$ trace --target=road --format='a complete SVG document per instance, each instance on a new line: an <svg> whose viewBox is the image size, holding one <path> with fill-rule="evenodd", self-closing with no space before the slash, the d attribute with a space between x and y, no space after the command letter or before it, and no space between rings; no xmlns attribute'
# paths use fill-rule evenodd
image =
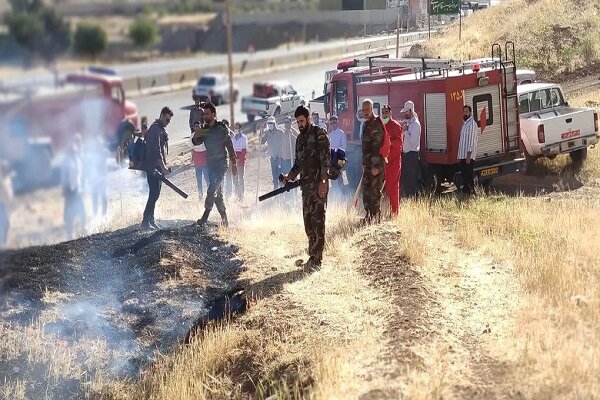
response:
<svg viewBox="0 0 600 400"><path fill-rule="evenodd" d="M171 143L176 143L188 137L189 133L188 125L189 109L192 104L191 89L133 98L139 109L140 115L146 115L150 121L158 117L160 110L163 106L169 106L175 114L168 128ZM241 78L236 80L240 90L240 98L251 93L253 83L264 79L285 80L290 82L298 92L311 99L313 89L318 97L323 91L325 71L335 68L335 63L323 63L298 69L290 69L276 73L266 74L249 78ZM241 101L239 100L234 106L234 120L242 123L247 121L246 116L241 113ZM229 104L217 107L217 117L221 119L225 118L231 120Z"/></svg>
<svg viewBox="0 0 600 400"><path fill-rule="evenodd" d="M165 59L140 63L110 65L108 68L112 68L123 78L158 75L179 70L187 70L201 67L208 67L226 64L227 60L226 54L218 54L216 55L206 55L177 58ZM304 52L308 50L326 53L327 49L339 46L343 44L364 44L367 48L370 42L380 40L382 36L335 40L327 42L296 45L288 50L284 48L271 49L257 52L251 55L247 53L235 53L232 61L249 59L254 60L269 59L275 56L281 56L282 52L286 52L291 55ZM54 76L50 73L42 73L35 75L27 75L20 78L12 78L0 83L0 85L9 88L28 85L48 85L54 83ZM61 71L61 76L67 73L72 71Z"/></svg>

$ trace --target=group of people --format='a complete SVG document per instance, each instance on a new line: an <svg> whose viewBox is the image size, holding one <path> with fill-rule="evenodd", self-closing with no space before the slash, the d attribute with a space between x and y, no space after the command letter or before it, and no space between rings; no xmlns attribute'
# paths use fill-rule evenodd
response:
<svg viewBox="0 0 600 400"><path fill-rule="evenodd" d="M373 113L373 100L367 99L362 102L361 118L362 177L361 182L365 215L363 223L378 223L381 218L381 199L384 189L389 201L392 215L398 214L400 193L409 196L417 195L421 136L421 125L413 101L407 101L401 111L405 118L400 122L393 119L391 106L383 105L381 118ZM301 133L298 137L293 166L284 177L284 183L301 177L302 202L305 231L308 238L308 248L309 258L305 266L310 269L317 269L321 265L325 239L325 216L328 193L331 164L329 149L344 145L345 136L337 126L337 119L334 115L330 119L329 133L312 121L306 108L300 105L294 113ZM473 167L476 156L479 128L472 115L472 108L466 104L463 109L464 123L461 132L458 153L463 183L463 192L469 195L474 194Z"/></svg>
<svg viewBox="0 0 600 400"><path fill-rule="evenodd" d="M289 116L284 120L285 129L279 129L274 118L268 118L266 131L260 141L268 146L274 188L300 178L304 226L308 241L309 258L305 266L316 269L321 265L325 239L325 216L331 176L331 148L346 148L346 135L338 126L337 116L330 117L328 127L304 106L299 106L294 113L299 132L292 127L292 120ZM361 119L362 178L361 184L365 214L364 223L378 223L381 219L381 198L384 190L389 201L392 215L399 213L400 195L412 197L417 194L421 136L421 126L413 101L407 101L401 111L404 117L400 122L394 119L390 105L383 106L381 116L374 115L373 100L367 99L362 102ZM205 225L212 209L215 205L225 227L228 223L223 193L223 183L229 170L236 186L236 195L243 197L243 173L247 152L247 139L238 123L234 133L225 121L217 121L215 107L212 103L201 104L198 99L190 112L191 145L199 192L202 197L202 177L208 182L203 215L196 223ZM478 127L471 114L471 107L465 106L463 110L464 125L462 129L458 153L464 185L463 190L471 195L474 191L473 166L477 150ZM160 118L151 126L147 135L148 153L146 171L160 170L165 176L169 173L164 152L167 125L174 114L166 106L161 112ZM157 228L154 219L154 207L160 191L160 181L148 172L150 192L142 224L144 228Z"/></svg>

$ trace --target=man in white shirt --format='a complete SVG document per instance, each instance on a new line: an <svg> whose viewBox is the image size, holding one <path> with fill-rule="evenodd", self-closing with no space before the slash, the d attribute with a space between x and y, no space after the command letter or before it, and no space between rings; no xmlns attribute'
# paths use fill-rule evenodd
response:
<svg viewBox="0 0 600 400"><path fill-rule="evenodd" d="M479 128L472 115L472 110L470 106L466 105L463 108L463 120L465 121L461 130L457 158L460 162L460 168L462 181L463 185L462 190L464 194L469 195L475 194L473 171L474 162L476 158L478 139Z"/></svg>
<svg viewBox="0 0 600 400"><path fill-rule="evenodd" d="M400 182L402 195L406 197L411 197L416 195L418 190L418 176L420 152L421 132L421 125L417 114L414 110L416 105L411 101L407 101L404 107L401 111L405 116L405 120L401 122L403 129L403 152L401 169L402 173Z"/></svg>
<svg viewBox="0 0 600 400"><path fill-rule="evenodd" d="M334 115L329 118L329 134L330 144L331 148L336 149L342 149L347 150L347 140L346 135L344 131L338 127L338 117Z"/></svg>
<svg viewBox="0 0 600 400"><path fill-rule="evenodd" d="M236 121L235 126L235 133L232 139L233 148L236 154L237 166L237 175L233 177L233 182L235 187L236 195L239 201L242 202L244 197L244 190L245 182L244 178L245 174L245 168L247 153L247 136L242 131L242 127L240 123Z"/></svg>
<svg viewBox="0 0 600 400"><path fill-rule="evenodd" d="M347 149L347 139L346 135L344 131L338 127L338 116L332 115L329 120L329 133L330 147L333 149ZM338 179L330 181L333 189L332 194L332 198L339 196L343 198L345 190L344 181L341 175Z"/></svg>
<svg viewBox="0 0 600 400"><path fill-rule="evenodd" d="M313 112L312 115L312 121L314 125L319 127L327 131L327 127L325 123L321 120L319 115L318 112Z"/></svg>

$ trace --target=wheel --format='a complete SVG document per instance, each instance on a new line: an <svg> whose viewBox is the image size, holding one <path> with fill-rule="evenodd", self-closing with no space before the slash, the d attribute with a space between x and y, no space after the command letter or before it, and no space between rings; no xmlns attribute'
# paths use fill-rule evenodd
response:
<svg viewBox="0 0 600 400"><path fill-rule="evenodd" d="M278 107L277 107L273 115L274 116L276 117L280 115L281 111L282 110Z"/></svg>
<svg viewBox="0 0 600 400"><path fill-rule="evenodd" d="M219 106L223 104L223 100L221 96L213 96L211 99L211 100L215 106Z"/></svg>
<svg viewBox="0 0 600 400"><path fill-rule="evenodd" d="M250 123L254 122L255 118L255 115L252 115L248 114L247 117L248 122L252 122Z"/></svg>
<svg viewBox="0 0 600 400"><path fill-rule="evenodd" d="M236 91L234 92L233 103L236 103L238 101L239 93L240 92Z"/></svg>
<svg viewBox="0 0 600 400"><path fill-rule="evenodd" d="M583 148L569 153L569 155L572 161L574 168L578 170L582 167L583 163L587 158L587 148Z"/></svg>

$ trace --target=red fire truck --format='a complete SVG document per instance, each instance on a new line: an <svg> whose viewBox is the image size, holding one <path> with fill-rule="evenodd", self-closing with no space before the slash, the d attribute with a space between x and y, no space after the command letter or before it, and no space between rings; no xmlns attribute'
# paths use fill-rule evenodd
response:
<svg viewBox="0 0 600 400"><path fill-rule="evenodd" d="M7 89L0 92L0 120L3 124L0 128L0 159L7 160L16 172L15 190L20 191L21 182L27 182L27 190L51 183L56 172L52 167L58 155L70 144L77 133L81 134L84 140L92 136L103 137L108 147L118 157L117 153L126 153L126 144L132 137L133 131L140 126L140 119L136 105L126 100L122 78L105 74L84 72L68 74L59 86L33 86L21 88ZM125 125L130 126L129 133L119 128Z"/></svg>
<svg viewBox="0 0 600 400"><path fill-rule="evenodd" d="M457 155L464 105L471 105L476 122L481 125L480 116L485 108L484 130L479 136L477 158L474 170L481 185L489 184L494 177L519 171L525 166L519 134L519 117L516 74L513 43L506 43L503 56L500 45L493 45L491 58L464 62L442 59L390 59L383 55L360 60L345 61L338 64L338 72L333 75L327 86L329 92L325 97L325 110L338 116L338 124L348 135L348 172L350 183L357 186L361 173L360 123L357 116L363 101L368 98L373 100L376 115L384 104L390 105L396 119L405 118L399 113L407 100L413 101L422 126L420 183L423 190L438 188L444 180L460 184Z"/></svg>

